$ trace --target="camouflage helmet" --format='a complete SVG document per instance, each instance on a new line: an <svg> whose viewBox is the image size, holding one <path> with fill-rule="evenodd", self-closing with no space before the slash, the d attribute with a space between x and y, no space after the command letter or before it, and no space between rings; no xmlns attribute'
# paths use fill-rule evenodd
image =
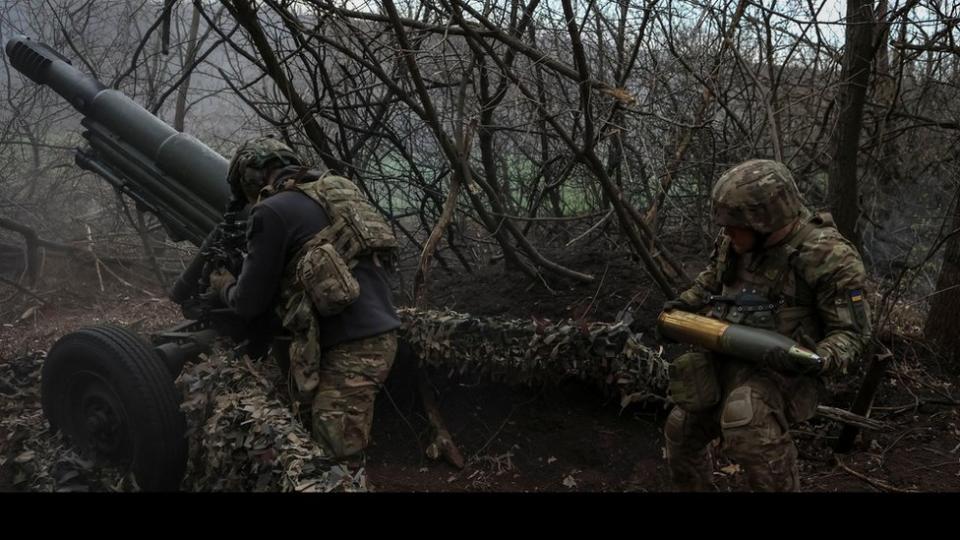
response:
<svg viewBox="0 0 960 540"><path fill-rule="evenodd" d="M247 191L259 189L262 177L258 175L252 178L247 173L247 168L261 171L291 165L303 165L303 161L297 153L281 141L271 136L266 136L246 140L238 148L230 162L227 179L231 186L242 188Z"/></svg>
<svg viewBox="0 0 960 540"><path fill-rule="evenodd" d="M804 203L791 173L785 165L777 161L756 159L744 162L726 171L718 180L712 189L711 202L712 219L719 225L743 227L751 229L761 234L769 234L791 223L802 211Z"/></svg>

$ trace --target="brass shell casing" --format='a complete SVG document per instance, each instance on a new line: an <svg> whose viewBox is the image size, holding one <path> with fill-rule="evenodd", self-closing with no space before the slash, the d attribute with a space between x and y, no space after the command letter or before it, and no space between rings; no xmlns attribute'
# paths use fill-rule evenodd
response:
<svg viewBox="0 0 960 540"><path fill-rule="evenodd" d="M725 331L729 328L729 324L718 320L679 310L663 311L658 318L658 326L660 331L664 336L679 342L700 346L712 351L720 351L722 347L721 340Z"/></svg>

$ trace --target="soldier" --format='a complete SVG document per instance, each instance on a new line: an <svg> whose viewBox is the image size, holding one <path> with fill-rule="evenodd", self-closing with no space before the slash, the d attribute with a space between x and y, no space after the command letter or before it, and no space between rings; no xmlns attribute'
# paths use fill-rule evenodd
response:
<svg viewBox="0 0 960 540"><path fill-rule="evenodd" d="M211 289L217 292L224 303L249 322L274 310L293 337L289 347L289 374L295 400L310 408L312 437L335 458L355 462L369 443L375 397L390 372L397 348L396 330L401 324L394 309L384 267L390 262L397 244L389 226L351 181L324 171L309 170L295 152L277 139L266 137L244 141L231 161L227 179L235 196L244 198L252 204L247 233L247 254L237 279L222 268L210 276Z"/></svg>
<svg viewBox="0 0 960 540"><path fill-rule="evenodd" d="M668 416L664 430L668 463L675 488L682 490L712 490L712 465L708 445L721 436L724 452L744 469L750 489L764 491L793 491L798 489L797 450L788 430L790 425L813 417L823 385L823 377L843 373L858 359L870 337L870 315L864 295L865 271L857 250L838 232L829 213L813 214L804 204L791 173L781 162L751 159L725 172L712 188L712 218L722 228L707 268L697 276L692 287L664 304L664 310L677 309L692 312L707 310L708 317L777 331L818 352L823 362L798 361L778 350L767 353L760 364L749 364L739 359L699 351L683 354L671 364L671 395L683 396Z"/></svg>

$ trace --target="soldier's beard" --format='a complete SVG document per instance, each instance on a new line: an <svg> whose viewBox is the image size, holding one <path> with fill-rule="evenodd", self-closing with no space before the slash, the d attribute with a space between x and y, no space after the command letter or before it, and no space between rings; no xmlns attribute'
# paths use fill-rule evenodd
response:
<svg viewBox="0 0 960 540"><path fill-rule="evenodd" d="M728 227L726 231L727 236L730 238L732 247L735 253L742 255L754 250L758 245L762 246L763 244L758 237L759 235L754 231L748 229Z"/></svg>
<svg viewBox="0 0 960 540"><path fill-rule="evenodd" d="M768 233L764 234L754 232L753 241L750 251L756 252L761 251L767 247L768 239L772 236Z"/></svg>

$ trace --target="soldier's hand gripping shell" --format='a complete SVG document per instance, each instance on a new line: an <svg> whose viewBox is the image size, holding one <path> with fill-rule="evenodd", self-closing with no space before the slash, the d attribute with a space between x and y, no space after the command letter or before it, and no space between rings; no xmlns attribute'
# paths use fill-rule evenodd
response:
<svg viewBox="0 0 960 540"><path fill-rule="evenodd" d="M230 272L223 268L219 268L211 273L209 278L210 286L210 290L214 291L218 294L224 289L234 283L235 283L236 279Z"/></svg>
<svg viewBox="0 0 960 540"><path fill-rule="evenodd" d="M665 301L662 307L662 311L667 311L675 309L682 311L691 312L695 312L696 310L694 306L692 306L683 300L679 298L675 298L670 300Z"/></svg>

